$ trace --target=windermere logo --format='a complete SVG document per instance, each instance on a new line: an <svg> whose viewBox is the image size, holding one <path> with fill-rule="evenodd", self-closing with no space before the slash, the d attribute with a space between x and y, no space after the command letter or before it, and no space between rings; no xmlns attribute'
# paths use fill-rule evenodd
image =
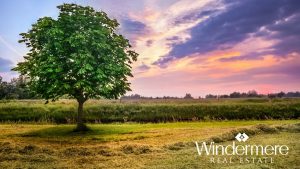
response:
<svg viewBox="0 0 300 169"><path fill-rule="evenodd" d="M249 137L247 137L249 136L244 133L240 134L242 133L238 133L235 138L240 142L243 141L243 142L247 141Z"/></svg>
<svg viewBox="0 0 300 169"><path fill-rule="evenodd" d="M237 163L235 162L242 163L274 163L273 157L279 155L288 155L289 147L285 145L263 145L257 144L259 145L253 144L254 145L247 144L243 144L245 142L250 138L246 133L238 133L235 137L236 140L242 144L239 144L234 141L233 140L232 144L226 145L216 144L213 142L208 143L204 142L201 143L195 142L197 151L199 156L209 156L210 163Z"/></svg>

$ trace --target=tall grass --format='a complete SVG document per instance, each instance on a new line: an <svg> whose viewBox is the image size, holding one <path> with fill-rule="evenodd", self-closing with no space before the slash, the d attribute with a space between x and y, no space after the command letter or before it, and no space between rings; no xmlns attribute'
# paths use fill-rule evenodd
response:
<svg viewBox="0 0 300 169"><path fill-rule="evenodd" d="M300 99L277 99L271 101L267 99L229 99L217 100L213 99L193 100L182 100L171 99L169 100L158 99L154 100L129 100L125 101L113 100L91 100L85 104L84 110L86 115L87 122L95 123L124 122L164 122L210 120L234 120L241 119L245 120L278 119L298 119L300 115ZM63 100L45 105L42 100L27 100L23 101L0 101L0 122L38 122L61 123L76 123L77 107L75 100Z"/></svg>

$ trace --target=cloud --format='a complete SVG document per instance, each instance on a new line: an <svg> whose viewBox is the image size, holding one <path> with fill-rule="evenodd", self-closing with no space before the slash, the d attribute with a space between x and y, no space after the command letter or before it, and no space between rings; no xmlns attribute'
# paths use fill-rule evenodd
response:
<svg viewBox="0 0 300 169"><path fill-rule="evenodd" d="M300 55L289 55L288 57L290 58L278 65L270 67L264 67L256 69L249 71L250 74L261 76L266 74L267 75L273 74L271 75L283 75L292 79L295 81L299 81L300 77L299 64L300 66ZM282 79L278 78L277 79L278 81L282 81ZM285 82L284 80L283 82Z"/></svg>
<svg viewBox="0 0 300 169"><path fill-rule="evenodd" d="M153 44L153 41L151 40L147 40L146 42L146 46L149 47Z"/></svg>
<svg viewBox="0 0 300 169"><path fill-rule="evenodd" d="M135 43L134 45L135 49L139 54L138 64L136 64L136 68L144 63L152 69L155 69L156 65L152 64L161 58L159 57L166 55L171 51L171 47L173 44L177 44L185 42L186 40L190 38L189 29L208 18L207 14L199 18L192 17L194 18L188 20L182 19L186 16L191 16L195 14L195 11L199 10L210 4L211 0L201 1L195 1L190 0L186 1L180 1L169 3L169 5L160 5L160 3L154 3L154 1L147 1L147 4L144 9L139 12L129 12L128 17L132 20L139 21L145 25L148 33L140 34L135 37Z"/></svg>
<svg viewBox="0 0 300 169"><path fill-rule="evenodd" d="M149 69L150 67L144 64L140 66L139 65L138 69L144 71Z"/></svg>
<svg viewBox="0 0 300 169"><path fill-rule="evenodd" d="M83 2L100 10L104 10L109 16L118 20L120 24L119 32L129 39L135 50L139 54L138 61L132 65L134 78L131 78L133 92L149 96L165 95L182 96L188 91L194 96L210 93L216 94L227 93L234 91L247 91L251 89L276 92L282 90L299 90L300 83L299 79L300 53L300 14L300 1L294 0L245 0L241 1L225 0L144 0L133 1L127 0L121 0L113 1L100 0ZM3 72L8 70L27 52L12 42L17 41L10 38L17 35L18 31L16 35L0 32L0 52L1 56L10 56L4 59L0 59L0 75L9 80L15 72ZM18 28L22 30L28 30L28 20ZM13 20L14 17L7 15L10 21L18 24L19 20ZM33 7L40 6L33 3ZM13 65L9 60L15 63Z"/></svg>
<svg viewBox="0 0 300 169"><path fill-rule="evenodd" d="M7 60L5 59L0 57L0 72L9 72L11 70L13 62L9 61L11 60Z"/></svg>
<svg viewBox="0 0 300 169"><path fill-rule="evenodd" d="M141 36L146 35L149 31L146 25L143 23L139 21L126 17L122 17L120 20L120 27L119 29L120 33L126 36L126 38L128 38L133 46L137 45L136 44L136 41L139 36Z"/></svg>
<svg viewBox="0 0 300 169"><path fill-rule="evenodd" d="M300 4L299 2L298 8L299 10L295 13L290 16L283 18L275 23L271 25L266 26L265 30L273 32L273 33L269 35L265 35L270 39L279 39L280 41L271 48L274 49L273 54L284 56L293 52L300 53L300 47L299 49L300 43L300 23L299 25L300 17ZM300 1L295 1L298 2Z"/></svg>
<svg viewBox="0 0 300 169"><path fill-rule="evenodd" d="M299 52L300 38L300 31L298 22L299 20L299 12L300 6L299 1L277 0L266 0L262 1L258 0L247 0L243 1L223 1L227 7L223 12L204 21L191 28L190 33L191 38L183 43L173 45L171 51L155 63L159 65L162 65L174 59L188 56L196 53L203 54L215 50L222 50L230 48L239 43L252 36L262 36L271 39L277 39L281 41L271 48L276 48L276 54L287 54L291 52ZM262 34L261 29L265 29Z"/></svg>
<svg viewBox="0 0 300 169"><path fill-rule="evenodd" d="M134 20L133 20L129 18L123 18L121 21L121 29L124 33L129 34L145 34L146 30L146 25L141 22Z"/></svg>

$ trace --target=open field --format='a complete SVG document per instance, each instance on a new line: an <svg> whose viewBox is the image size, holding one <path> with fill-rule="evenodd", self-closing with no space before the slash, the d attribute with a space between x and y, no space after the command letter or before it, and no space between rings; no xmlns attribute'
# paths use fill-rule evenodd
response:
<svg viewBox="0 0 300 169"><path fill-rule="evenodd" d="M252 99L171 99L144 99L132 100L90 100L84 105L84 109L86 116L86 120L90 123L128 122L166 122L189 121L230 120L255 120L278 119L298 119L300 116L300 98L293 98L274 99L270 100L266 98L254 98ZM77 110L77 103L73 100L63 100L45 105L43 100L21 100L17 101L0 101L0 122L29 122L52 123L74 123L76 118Z"/></svg>
<svg viewBox="0 0 300 169"><path fill-rule="evenodd" d="M300 147L298 143L300 138L300 122L299 118L300 108L300 99L275 99L271 100L265 99L195 99L191 100L161 99L152 100L90 100L85 105L85 111L89 125L92 130L84 133L73 132L76 115L77 105L74 100L63 100L45 105L42 100L4 101L0 102L0 151L0 168L35 168L39 169L52 168L125 168L216 168L287 168L300 168ZM246 144L285 144L291 148L288 156L272 156L275 163L223 164L211 164L207 156L198 156L194 141L213 141L218 144L229 145L234 139L235 135L240 132L246 132L250 137Z"/></svg>
<svg viewBox="0 0 300 169"><path fill-rule="evenodd" d="M161 123L154 124L152 123L142 124L135 123L113 124L90 124L89 127L93 130L86 133L72 133L73 125L33 124L0 124L0 168L125 168L215 168L287 168L296 168L300 166L300 147L299 143L300 135L300 120L268 120L260 121L250 120L248 121L233 121L189 122ZM282 157L274 156L274 163L270 164L210 164L207 157L198 156L195 146L194 141L213 141L222 144L229 144L234 139L234 135L239 132L246 132L250 137L246 144L284 144L290 147L289 155Z"/></svg>

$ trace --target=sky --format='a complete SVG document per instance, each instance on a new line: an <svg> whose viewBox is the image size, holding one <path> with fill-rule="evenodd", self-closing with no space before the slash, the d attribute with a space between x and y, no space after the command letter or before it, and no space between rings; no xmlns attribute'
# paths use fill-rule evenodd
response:
<svg viewBox="0 0 300 169"><path fill-rule="evenodd" d="M138 60L133 66L133 72L134 78L130 79L132 91L128 94L137 93L144 96L183 96L187 93L191 93L194 97L203 96L209 93L216 94L227 94L235 91L246 92L252 89L264 94L282 91L300 91L300 0L245 0L241 1L227 0L106 0L28 0L24 1L16 0L0 0L0 75L7 81L19 75L10 69L23 59L29 49L17 42L20 38L19 33L28 31L38 18L46 16L57 18L59 10L55 7L64 3L75 3L86 6L91 6L98 10L104 11L112 18L117 19L120 25L117 31L129 39L134 49L139 55Z"/></svg>

